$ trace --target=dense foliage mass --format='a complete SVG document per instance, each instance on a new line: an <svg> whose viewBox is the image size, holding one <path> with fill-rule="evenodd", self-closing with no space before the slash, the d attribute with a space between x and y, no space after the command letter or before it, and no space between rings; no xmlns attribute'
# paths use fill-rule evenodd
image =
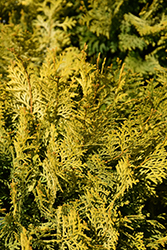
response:
<svg viewBox="0 0 167 250"><path fill-rule="evenodd" d="M167 77L165 57L167 21L166 10L166 1L155 1L103 0L75 0L18 0L2 1L0 5L1 22L0 27L0 156L0 248L7 250L21 249L26 250L93 250L166 249L167 245L167 126Z"/></svg>

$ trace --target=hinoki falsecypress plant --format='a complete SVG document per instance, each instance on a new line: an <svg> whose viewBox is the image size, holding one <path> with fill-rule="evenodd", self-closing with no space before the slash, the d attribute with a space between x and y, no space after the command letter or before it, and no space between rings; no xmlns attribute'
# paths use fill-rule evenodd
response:
<svg viewBox="0 0 167 250"><path fill-rule="evenodd" d="M96 60L98 54L100 51L107 60L108 64L113 63L113 65L118 57L126 62L126 68L129 68L135 72L139 72L143 74L155 74L155 67L160 69L162 65L166 67L166 41L167 19L167 15L166 11L167 7L167 2L163 0L161 1L157 0L151 1L139 0L141 1L117 0L84 0L82 8L81 7L82 14L80 18L80 23L84 26L78 27L79 41L80 45L83 46L86 42L88 45L88 54L92 61Z"/></svg>
<svg viewBox="0 0 167 250"><path fill-rule="evenodd" d="M85 7L91 11L91 7L84 2L75 4L71 1L56 1L36 1L26 0L18 2L24 11L20 12L20 20L17 12L11 14L8 25L1 23L0 64L1 75L0 84L0 204L0 249L12 250L19 249L30 250L57 249L55 250L89 249L94 250L111 249L165 249L167 240L167 217L166 213L167 203L167 161L166 157L167 141L167 96L167 69L158 67L153 76L147 78L128 70L125 63L117 60L115 65L106 66L105 61L100 59L104 56L99 54L95 64L90 63L87 58L86 45L82 51L72 45L73 39L71 35L78 25L77 14L80 16ZM116 1L115 13L119 13L124 1ZM28 23L28 13L26 9L31 10L31 18ZM71 6L75 6L74 11L74 18L70 12ZM136 20L131 14L127 14L126 20L131 17ZM17 4L11 0L11 4Z"/></svg>
<svg viewBox="0 0 167 250"><path fill-rule="evenodd" d="M1 229L1 243L7 249L18 249L20 245L24 249L161 249L165 246L166 239L166 184L167 167L166 156L166 88L166 77L163 72L157 72L157 80L152 79L144 86L141 78L129 72L124 72L123 66L118 66L117 72L110 67L99 70L98 65L94 66L86 62L86 54L73 49L69 49L58 57L55 51L48 51L47 57L40 69L29 66L25 66L23 61L15 55L16 59L9 68L8 81L3 90L3 94L8 101L1 99L1 160L4 164L9 161L10 176L9 180L11 207L4 217ZM8 123L8 112L10 112L10 123Z"/></svg>
<svg viewBox="0 0 167 250"><path fill-rule="evenodd" d="M86 42L88 46L87 52L89 61L95 63L100 51L101 54L100 65L105 57L107 65L113 64L116 68L116 60L119 58L126 63L125 67L139 73L152 75L156 74L155 68L159 68L166 67L166 55L167 9L167 2L164 0L152 0L148 1L144 0L137 1L123 0L56 0L19 0L17 1L13 0L7 1L2 0L0 4L0 29L2 34L0 37L0 48L2 55L0 59L0 72L4 71L6 63L11 59L12 55L8 49L13 48L22 56L31 59L35 63L39 65L44 59L47 48L56 48L59 53L68 47L76 47L82 50Z"/></svg>

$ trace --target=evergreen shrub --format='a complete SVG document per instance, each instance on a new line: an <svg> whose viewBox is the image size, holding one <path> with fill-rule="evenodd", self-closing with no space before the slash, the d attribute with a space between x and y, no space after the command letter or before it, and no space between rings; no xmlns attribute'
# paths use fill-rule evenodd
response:
<svg viewBox="0 0 167 250"><path fill-rule="evenodd" d="M20 22L16 18L15 13L11 14L8 24L0 24L1 34L1 50L0 68L1 72L0 87L0 181L1 185L0 194L0 249L11 250L19 249L30 250L81 250L150 249L165 249L167 245L167 151L167 73L165 68L158 67L155 74L147 79L141 74L128 70L125 63L117 59L116 64L107 66L100 53L95 63L90 63L87 57L87 45L82 51L76 47L72 46L69 34L78 22L70 15L65 19L63 15L64 6L67 2L65 10L68 14L72 1L57 1L59 8L53 5L54 1L35 1L27 0L17 2L28 8L28 3L38 7L39 16L35 20L35 8L32 8L32 19L28 24L26 14L22 11ZM49 26L51 33L46 33ZM62 44L63 36L66 41ZM75 5L75 12L79 5Z"/></svg>
<svg viewBox="0 0 167 250"><path fill-rule="evenodd" d="M1 183L9 187L11 207L4 218L0 236L6 249L19 249L20 245L24 249L161 249L166 240L166 177L167 173L166 150L167 143L166 138L167 129L166 124L167 104L166 98L167 86L165 73L157 72L157 80L149 80L146 87L143 83L142 78L130 72L125 72L119 61L117 72L110 67L99 69L98 65L92 65L86 61L86 53L72 48L57 56L55 49L48 51L47 58L40 68L29 65L25 66L23 61L17 57L9 67L8 81L5 88L2 83L1 114ZM7 180L3 177L3 171L6 167L10 174Z"/></svg>

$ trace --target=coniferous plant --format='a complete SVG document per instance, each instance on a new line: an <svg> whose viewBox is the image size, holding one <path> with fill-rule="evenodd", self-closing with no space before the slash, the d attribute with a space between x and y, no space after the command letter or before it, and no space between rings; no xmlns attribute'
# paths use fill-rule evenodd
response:
<svg viewBox="0 0 167 250"><path fill-rule="evenodd" d="M147 1L143 0L139 1L116 0L96 0L98 1L90 0L86 0L82 2L80 20L81 26L77 27L79 37L79 41L81 48L86 42L88 45L88 54L90 59L95 62L98 54L100 51L107 60L107 65L111 63L115 64L117 57L121 58L122 60L126 62L126 68L144 74L155 74L155 67L160 69L162 65L166 67L166 40L167 18L166 7L167 9L166 1Z"/></svg>
<svg viewBox="0 0 167 250"><path fill-rule="evenodd" d="M149 81L146 87L143 85L142 78L129 72L125 73L121 65L116 72L110 67L99 70L98 63L94 66L86 62L86 54L73 49L69 49L58 57L55 50L49 51L45 63L38 69L27 66L18 57L9 68L8 82L4 91L10 101L1 100L1 157L6 162L10 158L10 177L8 181L10 192L11 208L4 218L1 230L1 239L7 249L18 249L21 245L22 249L118 249L162 249L165 245L166 239L166 200L165 189L167 163L166 162L166 89L165 74L158 72L156 81L153 79ZM9 127L5 118L9 109L11 120ZM159 202L162 202L159 210Z"/></svg>
<svg viewBox="0 0 167 250"><path fill-rule="evenodd" d="M52 48L57 47L57 51L61 52L64 48L72 46L77 47L81 50L83 50L85 42L88 46L88 60L95 64L99 51L102 55L100 63L106 58L106 64L110 66L111 62L116 68L116 60L119 58L126 63L125 67L135 72L139 72L145 75L155 75L155 68L161 69L166 66L166 39L167 19L166 14L167 5L165 0L159 1L160 0L148 1L142 0L138 1L116 0L117 1L99 0L76 0L61 0L57 1L51 0L46 0L42 1L36 0L18 0L20 1L10 0L6 5L4 1L1 1L1 31L3 35L0 39L3 58L0 62L2 69L12 55L5 49L14 47L22 56L29 58L40 65L44 59L47 48ZM3 30L4 24L6 24Z"/></svg>
<svg viewBox="0 0 167 250"><path fill-rule="evenodd" d="M167 103L166 95L167 89L166 69L157 68L156 75L147 81L143 76L124 69L126 66L122 61L116 60L117 70L111 65L107 67L105 61L100 65L100 53L95 65L87 61L86 47L82 51L67 44L61 47L54 38L54 33L69 32L67 28L72 29L73 18L64 20L62 16L64 2L59 0L60 14L53 4L54 1L33 2L38 5L37 10L41 16L36 19L32 17L32 25L26 21L26 15L22 11L20 24L1 24L1 39L4 39L2 59L0 63L2 74L0 84L0 171L1 194L0 245L2 249L23 249L28 250L59 249L63 250L68 249L165 249L166 245L167 217L166 213L167 199L166 192L167 188L167 161L166 157L167 139L167 129L166 125ZM23 22L28 26L30 40L34 42L29 48L24 35ZM20 31L9 41L5 32L11 33L15 29ZM51 40L47 39L48 35L46 27L50 27ZM29 1L18 1L28 7ZM62 26L67 20L66 29ZM15 17L12 13L11 23Z"/></svg>

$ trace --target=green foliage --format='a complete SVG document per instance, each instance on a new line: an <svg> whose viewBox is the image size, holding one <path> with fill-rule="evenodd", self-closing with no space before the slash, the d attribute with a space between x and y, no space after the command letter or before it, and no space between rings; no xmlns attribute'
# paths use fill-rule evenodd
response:
<svg viewBox="0 0 167 250"><path fill-rule="evenodd" d="M165 68L161 69L158 58L154 57L149 65L146 57L147 67L139 69L140 55L137 65L130 59L133 53L135 57L146 49L153 41L153 37L157 34L157 44L163 50L166 37L161 36L160 31L165 32L166 26L165 14L158 19L150 20L164 4L158 5L156 0L141 11L141 7L145 6L145 0L141 1L134 13L127 11L128 1L107 1L43 1L21 0L16 2L23 11L12 12L8 21L0 24L1 55L0 64L1 75L0 90L0 181L1 185L0 196L0 248L10 250L20 249L29 250L75 250L150 249L165 250L167 243L167 213L167 159L166 155L167 145L167 128L166 124L167 104L167 76ZM109 59L101 60L109 50L120 55L128 51L125 63L115 58L114 65L107 66ZM75 31L80 47L88 40L83 50L73 46ZM103 56L99 53L95 64L90 63L97 52L103 52ZM114 29L116 21L120 24ZM8 14L8 7L3 7ZM152 69L156 63L157 70ZM133 73L139 70L141 74ZM152 75L146 75L148 70ZM139 18L136 13L141 13Z"/></svg>
<svg viewBox="0 0 167 250"><path fill-rule="evenodd" d="M68 33L68 29L71 29L75 24L75 20L71 17L66 16L66 15L62 17L62 12L66 13L66 9L68 9L72 4L62 0L56 1L46 1L41 2L39 1L19 1L24 6L19 14L20 16L18 19L18 13L13 11L10 15L9 24L0 23L0 49L1 53L0 66L0 73L5 75L6 71L6 66L8 62L12 59L13 61L13 48L16 54L23 59L27 59L26 64L34 63L37 65L41 65L45 57L48 48L49 49L56 48L59 54L62 50L70 45L70 38Z"/></svg>
<svg viewBox="0 0 167 250"><path fill-rule="evenodd" d="M133 70L135 72L155 74L155 68L161 68L161 66L166 66L166 41L167 17L165 11L166 7L166 1L150 1L147 5L145 0L137 1L131 1L119 0L115 1L101 0L96 1L92 0L84 1L82 9L83 13L80 24L85 25L80 30L81 33L80 38L80 44L81 48L86 42L88 45L88 55L94 58L100 51L107 60L108 66L111 62L115 63L117 57L120 58L126 62L126 68Z"/></svg>
<svg viewBox="0 0 167 250"><path fill-rule="evenodd" d="M36 67L24 66L24 62L19 58L10 66L6 94L10 96L11 101L7 103L3 102L2 114L4 109L12 110L11 127L16 129L12 134L6 132L4 126L3 133L9 134L5 141L1 141L3 151L8 144L11 160L10 190L11 210L6 214L1 232L1 239L7 249L16 249L20 246L24 249L112 249L118 248L123 249L160 249L165 244L166 214L162 211L157 212L153 205L147 208L147 201L159 199L157 188L165 182L167 170L166 153L166 91L167 85L162 71L157 74L157 79L148 81L147 86L143 85L142 78L129 72L124 73L124 66L118 65L117 72L110 67L101 70L87 62L85 52L80 53L74 49L69 49L62 54L58 56L55 50L48 52L45 62L40 68ZM2 115L2 123L6 119ZM164 200L164 209L166 204Z"/></svg>
<svg viewBox="0 0 167 250"><path fill-rule="evenodd" d="M167 6L165 1L149 1L149 4L144 0L138 2L134 1L124 0L111 1L105 0L82 0L64 0L54 1L50 0L36 1L29 0L11 1L7 5L2 2L2 19L0 27L1 32L0 43L0 49L2 52L0 63L0 73L4 73L7 61L13 59L10 49L13 48L23 57L34 62L39 65L43 63L48 48L57 48L57 53L62 52L65 48L73 46L82 50L86 43L88 46L87 52L89 61L95 64L100 51L102 57L101 64L105 56L107 65L113 63L116 68L117 57L126 62L126 68L144 74L155 74L155 68L160 69L166 66L166 39L167 19L165 10Z"/></svg>
<svg viewBox="0 0 167 250"><path fill-rule="evenodd" d="M138 17L130 13L129 14L125 14L124 18L124 22L122 22L121 28L122 32L119 36L120 40L120 49L123 51L128 51L128 56L125 60L127 67L133 68L133 70L138 72L145 73L145 72L154 73L155 68L160 69L160 65L159 60L159 52L166 49L165 43L166 39L165 33L166 33L167 22L167 18L163 12L162 17L155 16L154 12L158 10L158 5L154 4L150 7L150 11L143 10L139 13L140 17ZM135 49L138 53L134 53ZM146 53L142 53L142 51L146 51Z"/></svg>

